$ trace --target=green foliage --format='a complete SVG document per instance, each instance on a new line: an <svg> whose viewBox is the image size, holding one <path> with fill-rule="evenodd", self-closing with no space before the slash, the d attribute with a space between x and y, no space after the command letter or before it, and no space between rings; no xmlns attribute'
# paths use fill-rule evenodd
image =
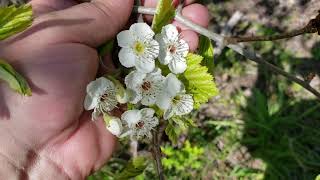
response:
<svg viewBox="0 0 320 180"><path fill-rule="evenodd" d="M170 23L173 19L175 15L175 9L173 5L173 1L171 0L159 0L158 3L154 17L153 21L152 26L153 31L157 34L157 33L161 32L162 27Z"/></svg>
<svg viewBox="0 0 320 180"><path fill-rule="evenodd" d="M232 178L233 177L237 177L239 179L248 179L246 178L251 177L256 180L262 180L264 177L261 170L251 168L247 168L239 166L236 166L231 173Z"/></svg>
<svg viewBox="0 0 320 180"><path fill-rule="evenodd" d="M320 180L320 174L314 179L316 180Z"/></svg>
<svg viewBox="0 0 320 180"><path fill-rule="evenodd" d="M178 138L181 132L181 130L172 120L168 120L168 123L165 130L166 135L169 137L170 141L174 144L176 144L178 140Z"/></svg>
<svg viewBox="0 0 320 180"><path fill-rule="evenodd" d="M202 61L201 65L208 67L208 72L211 74L213 74L214 62L214 49L210 39L208 37L201 35L200 38L199 43L198 54L203 57L203 61Z"/></svg>
<svg viewBox="0 0 320 180"><path fill-rule="evenodd" d="M98 54L103 57L104 56L107 54L112 52L114 43L114 40L109 40L111 41L108 41L99 47L98 48Z"/></svg>
<svg viewBox="0 0 320 180"><path fill-rule="evenodd" d="M7 7L0 7L0 40L2 40L6 38L24 30L31 25L32 21L32 7L29 5L25 5L23 6L17 7L13 6Z"/></svg>
<svg viewBox="0 0 320 180"><path fill-rule="evenodd" d="M318 150L316 150L320 143L320 134L318 130L320 128L319 117L320 104L317 102L305 102L303 101L294 103L290 100L286 100L280 96L276 98L278 100L268 100L266 96L259 91L255 90L251 99L247 102L247 106L243 109L245 122L244 133L241 141L244 146L248 147L253 157L261 159L268 165L265 171L265 179L299 179L303 180L314 179L319 172L320 166L320 154Z"/></svg>
<svg viewBox="0 0 320 180"><path fill-rule="evenodd" d="M200 158L203 154L205 150L201 147L193 146L192 147L189 141L186 141L182 149L174 149L173 147L169 146L168 146L161 148L161 150L165 155L166 157L162 159L162 162L165 170L170 172L179 177L182 179L190 178L190 175L191 171L196 171L201 169L203 163Z"/></svg>
<svg viewBox="0 0 320 180"><path fill-rule="evenodd" d="M186 70L180 78L183 82L186 87L187 93L189 93L193 95L194 103L194 108L198 109L199 108L201 104L206 103L209 99L210 98L218 94L218 90L214 82L213 77L213 76L208 73L208 68L204 66L201 65L201 62L204 58L200 56L195 54L189 53L186 59L187 59L187 65L188 65Z"/></svg>
<svg viewBox="0 0 320 180"><path fill-rule="evenodd" d="M31 96L32 94L31 90L26 80L17 72L13 69L13 67L4 61L0 59L0 80L2 80L8 83L9 87L13 90L23 95L27 96Z"/></svg>
<svg viewBox="0 0 320 180"><path fill-rule="evenodd" d="M194 127L195 125L192 119L191 119L186 116L174 116L168 120L168 123L165 130L166 135L168 136L170 140L173 144L177 144L179 136L179 135L189 127L192 126Z"/></svg>
<svg viewBox="0 0 320 180"><path fill-rule="evenodd" d="M114 179L119 180L126 180L137 176L143 173L143 172L147 166L148 161L147 160L145 157L141 156L134 158L128 162L127 166L120 172L122 173L120 173L114 177Z"/></svg>

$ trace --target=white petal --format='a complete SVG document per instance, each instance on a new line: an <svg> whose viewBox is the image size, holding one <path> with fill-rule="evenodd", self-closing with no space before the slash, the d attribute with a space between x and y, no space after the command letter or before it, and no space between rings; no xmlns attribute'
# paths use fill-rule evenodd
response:
<svg viewBox="0 0 320 180"><path fill-rule="evenodd" d="M136 104L140 101L143 97L140 91L135 90L131 90L134 92L130 100L131 103Z"/></svg>
<svg viewBox="0 0 320 180"><path fill-rule="evenodd" d="M183 57L186 57L189 52L189 46L187 42L182 39L179 40L179 45L176 52L177 54Z"/></svg>
<svg viewBox="0 0 320 180"><path fill-rule="evenodd" d="M165 120L167 120L171 118L174 114L174 111L172 107L171 107L164 112L164 116L163 116Z"/></svg>
<svg viewBox="0 0 320 180"><path fill-rule="evenodd" d="M155 63L154 59L145 59L141 58L135 61L135 67L136 67L138 71L146 73L149 73L153 71L155 67Z"/></svg>
<svg viewBox="0 0 320 180"><path fill-rule="evenodd" d="M132 134L133 132L133 130L129 130L127 131L121 135L120 136L119 138L123 138L127 136Z"/></svg>
<svg viewBox="0 0 320 180"><path fill-rule="evenodd" d="M95 108L93 112L92 113L92 119L93 121L98 119L100 117L101 113L99 109Z"/></svg>
<svg viewBox="0 0 320 180"><path fill-rule="evenodd" d="M165 48L161 48L159 54L159 59L160 63L166 65L170 63L173 59L173 57L171 53L166 49L168 48L163 49Z"/></svg>
<svg viewBox="0 0 320 180"><path fill-rule="evenodd" d="M186 61L184 58L180 57L175 57L174 60L172 60L169 64L169 68L172 73L178 74L182 73L186 70L187 66Z"/></svg>
<svg viewBox="0 0 320 180"><path fill-rule="evenodd" d="M171 25L173 24L169 24L165 26L164 26L161 33L163 35L171 42L173 42L177 40L179 35L179 33L176 27L177 26Z"/></svg>
<svg viewBox="0 0 320 180"><path fill-rule="evenodd" d="M128 30L126 30L121 32L117 35L118 45L121 47L131 47L134 43L136 40L136 39L132 32Z"/></svg>
<svg viewBox="0 0 320 180"><path fill-rule="evenodd" d="M125 112L124 112L121 117L122 120L126 122L127 122L128 126L131 127L135 125L141 118L142 117L141 114L139 110L129 110Z"/></svg>
<svg viewBox="0 0 320 180"><path fill-rule="evenodd" d="M142 110L141 108L141 113L144 118L152 118L155 112L154 109L148 108L143 108Z"/></svg>
<svg viewBox="0 0 320 180"><path fill-rule="evenodd" d="M100 77L94 81L90 82L87 86L86 90L89 95L94 96L99 96L103 95L106 91L111 90L115 90L115 86L114 86L113 82L104 77Z"/></svg>
<svg viewBox="0 0 320 180"><path fill-rule="evenodd" d="M165 110L169 108L170 107L172 98L168 96L167 95L166 93L162 93L157 97L156 102L156 104L160 109Z"/></svg>
<svg viewBox="0 0 320 180"><path fill-rule="evenodd" d="M99 101L98 97L95 96L93 97L87 94L84 101L84 106L85 110L91 110L95 108L98 104L98 99Z"/></svg>
<svg viewBox="0 0 320 180"><path fill-rule="evenodd" d="M183 91L183 84L179 81L175 75L170 73L171 74L168 74L164 83L164 87L163 87L165 92L167 93L169 97L173 97L176 96L179 92Z"/></svg>
<svg viewBox="0 0 320 180"><path fill-rule="evenodd" d="M181 94L183 95L179 95L180 100L175 105L175 114L178 115L184 115L190 113L193 109L193 99L191 95L187 94Z"/></svg>
<svg viewBox="0 0 320 180"><path fill-rule="evenodd" d="M135 71L130 72L125 78L125 83L127 87L134 90L138 86L140 86L143 82L143 80L146 76L146 74L135 70Z"/></svg>
<svg viewBox="0 0 320 180"><path fill-rule="evenodd" d="M156 96L154 95L155 96L149 95L151 96L143 96L141 100L141 104L147 106L149 106L155 104L156 100Z"/></svg>
<svg viewBox="0 0 320 180"><path fill-rule="evenodd" d="M130 31L143 40L144 39L152 39L155 33L152 30L148 24L144 23L134 23L136 24L132 24L130 28Z"/></svg>
<svg viewBox="0 0 320 180"><path fill-rule="evenodd" d="M109 122L108 126L107 124L107 128L113 135L117 136L121 136L120 135L122 132L123 127L122 126L121 120L119 118L113 117Z"/></svg>
<svg viewBox="0 0 320 180"><path fill-rule="evenodd" d="M122 48L119 53L119 60L121 64L125 67L129 68L134 66L136 60L136 56L132 50L133 49L126 48Z"/></svg>
<svg viewBox="0 0 320 180"><path fill-rule="evenodd" d="M160 50L159 43L157 41L152 39L152 40L147 43L147 48L145 53L147 53L144 55L150 58L157 58L159 54L159 48Z"/></svg>

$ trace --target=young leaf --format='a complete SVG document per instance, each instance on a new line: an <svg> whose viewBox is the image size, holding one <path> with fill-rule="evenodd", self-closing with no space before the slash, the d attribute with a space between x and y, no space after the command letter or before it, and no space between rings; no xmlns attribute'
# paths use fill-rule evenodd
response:
<svg viewBox="0 0 320 180"><path fill-rule="evenodd" d="M0 7L0 40L2 40L8 37L24 30L31 25L32 21L32 7L29 5L22 5L24 6L17 7L13 6L5 7Z"/></svg>
<svg viewBox="0 0 320 180"><path fill-rule="evenodd" d="M158 3L156 10L156 12L154 16L152 24L152 28L153 30L156 34L161 32L162 27L170 23L173 19L175 15L175 9L173 5L173 1L171 0L159 0Z"/></svg>
<svg viewBox="0 0 320 180"><path fill-rule="evenodd" d="M148 162L146 158L142 156L141 156L134 158L129 161L127 165L122 171L122 172L114 177L114 179L119 180L126 180L137 176L143 173L143 172L147 166L147 162Z"/></svg>
<svg viewBox="0 0 320 180"><path fill-rule="evenodd" d="M214 49L212 45L211 41L208 37L201 35L200 38L199 43L199 47L198 54L203 57L203 61L202 61L201 65L206 66L208 68L208 72L211 74L213 74L214 62Z"/></svg>
<svg viewBox="0 0 320 180"><path fill-rule="evenodd" d="M170 118L168 125L166 127L165 132L168 137L173 144L177 144L178 138L180 134L180 129L178 129L178 128Z"/></svg>
<svg viewBox="0 0 320 180"><path fill-rule="evenodd" d="M0 59L0 81L2 80L8 83L10 87L10 88L19 93L26 96L31 96L31 90L26 80L17 72L13 69L13 67L4 61Z"/></svg>
<svg viewBox="0 0 320 180"><path fill-rule="evenodd" d="M218 90L214 82L213 77L213 76L208 73L208 68L204 66L200 65L202 60L204 58L200 56L195 54L189 53L186 59L187 59L187 68L183 75L179 77L181 81L182 80L186 87L187 93L191 94L193 95L194 103L194 109L198 109L202 103L207 103L208 99L218 94Z"/></svg>

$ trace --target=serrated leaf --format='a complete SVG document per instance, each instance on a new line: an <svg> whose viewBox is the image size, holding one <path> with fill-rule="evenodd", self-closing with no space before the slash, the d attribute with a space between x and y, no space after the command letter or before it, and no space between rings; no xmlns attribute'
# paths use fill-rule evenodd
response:
<svg viewBox="0 0 320 180"><path fill-rule="evenodd" d="M0 40L2 40L24 30L31 25L32 21L32 7L29 5L22 5L24 6L17 7L13 6L5 7L0 7Z"/></svg>
<svg viewBox="0 0 320 180"><path fill-rule="evenodd" d="M180 131L172 121L173 120L169 120L169 122L166 127L165 132L169 139L173 144L177 144L178 138L180 134Z"/></svg>
<svg viewBox="0 0 320 180"><path fill-rule="evenodd" d="M7 82L10 88L19 93L26 96L31 96L31 90L27 82L19 73L14 70L12 66L7 63L3 60L0 59L0 80Z"/></svg>
<svg viewBox="0 0 320 180"><path fill-rule="evenodd" d="M156 10L156 12L154 16L152 24L152 28L153 30L156 34L161 32L162 27L170 23L173 19L175 15L175 8L173 5L173 1L171 0L159 0L158 3Z"/></svg>
<svg viewBox="0 0 320 180"><path fill-rule="evenodd" d="M135 158L134 158L129 161L127 165L119 174L114 177L114 179L119 180L126 180L137 176L143 173L143 172L147 166L147 162L148 162L146 158L142 156L140 156Z"/></svg>
<svg viewBox="0 0 320 180"><path fill-rule="evenodd" d="M200 56L195 54L189 53L186 59L187 59L187 68L185 72L184 72L182 76L180 74L179 78L184 84L186 87L187 94L188 93L193 95L194 103L194 108L197 109L199 108L201 104L205 103L212 97L218 94L218 90L215 83L214 82L213 76L208 72L208 68L204 66L200 65L203 59L204 58Z"/></svg>
<svg viewBox="0 0 320 180"><path fill-rule="evenodd" d="M198 54L203 57L203 59L201 65L208 67L208 70L210 74L213 74L214 62L214 49L210 39L208 37L201 35L200 38L199 43Z"/></svg>

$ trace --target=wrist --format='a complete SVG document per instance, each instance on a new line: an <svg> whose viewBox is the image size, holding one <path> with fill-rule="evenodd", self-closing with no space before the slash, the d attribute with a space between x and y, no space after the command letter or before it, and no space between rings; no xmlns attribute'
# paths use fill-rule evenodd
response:
<svg viewBox="0 0 320 180"><path fill-rule="evenodd" d="M40 155L36 152L20 142L19 142L12 136L7 132L3 127L0 130L0 179L38 179L57 180L55 179L64 180L68 180L70 179L66 173L50 159Z"/></svg>

